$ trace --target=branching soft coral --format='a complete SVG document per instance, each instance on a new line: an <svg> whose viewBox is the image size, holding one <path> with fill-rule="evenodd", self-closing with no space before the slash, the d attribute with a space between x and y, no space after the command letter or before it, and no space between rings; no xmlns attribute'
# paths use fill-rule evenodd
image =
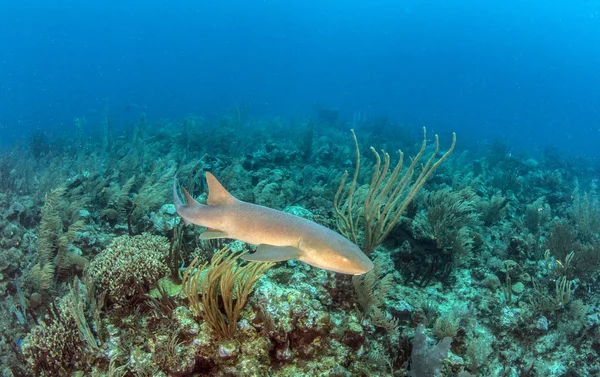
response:
<svg viewBox="0 0 600 377"><path fill-rule="evenodd" d="M187 297L195 314L210 324L214 331L223 338L232 338L235 332L240 313L247 301L255 283L274 263L251 262L242 266L237 261L244 253L232 253L227 246L215 253L210 264L205 271L206 265L198 265L198 257L194 260L186 270L182 280L183 291ZM224 309L224 313L220 310L221 304Z"/></svg>
<svg viewBox="0 0 600 377"><path fill-rule="evenodd" d="M363 251L368 255L380 244L385 240L426 182L434 172L453 152L457 137L454 133L451 146L444 154L437 158L439 147L438 135L435 135L435 147L433 153L424 164L420 164L421 160L425 153L427 145L426 129L423 127L423 140L420 151L411 161L407 168L403 169L404 156L403 152L399 150L399 159L396 165L392 168L390 154L383 152L383 157L372 147L370 148L376 160L370 183L366 185L367 191L365 195L358 195L358 178L361 173L360 164L360 150L356 136L353 130L356 158L355 169L351 183L347 184L348 172L344 174L334 198L334 207L338 229L347 238L359 246L359 233L364 231L364 238Z"/></svg>
<svg viewBox="0 0 600 377"><path fill-rule="evenodd" d="M74 268L80 272L86 267L88 263L87 259L73 251L69 247L75 238L76 233L84 226L84 222L80 220L74 222L64 232L61 216L63 210L64 196L66 192L66 188L61 186L48 194L44 205L42 209L42 219L40 225L38 240L38 246L39 262L33 266L30 272L30 283L34 286L36 290L46 291L54 287L55 282L57 275L64 277Z"/></svg>
<svg viewBox="0 0 600 377"><path fill-rule="evenodd" d="M443 250L452 250L454 257L454 262L458 264L463 263L470 257L473 244L473 240L471 235L473 227L480 225L479 214L477 210L477 204L480 199L471 188L467 187L459 191L453 191L445 189L432 192L425 195L424 200L425 206L427 207L425 216L429 224L438 247Z"/></svg>

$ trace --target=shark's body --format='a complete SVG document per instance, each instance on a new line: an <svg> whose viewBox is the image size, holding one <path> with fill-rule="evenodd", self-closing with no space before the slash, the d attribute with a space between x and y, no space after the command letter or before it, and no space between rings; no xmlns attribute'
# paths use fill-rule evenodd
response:
<svg viewBox="0 0 600 377"><path fill-rule="evenodd" d="M230 195L211 173L207 172L206 176L209 188L208 205L202 205L196 201L183 189L187 201L186 205L180 200L175 182L173 189L174 200L177 211L187 224L191 223L209 228L203 233L202 238L231 238L259 246L254 254L245 254L244 259L252 261L282 261L292 259L297 259L316 267L336 272L355 275L367 273L373 268L373 264L365 254L353 243L339 234L314 222L277 210L241 201Z"/></svg>

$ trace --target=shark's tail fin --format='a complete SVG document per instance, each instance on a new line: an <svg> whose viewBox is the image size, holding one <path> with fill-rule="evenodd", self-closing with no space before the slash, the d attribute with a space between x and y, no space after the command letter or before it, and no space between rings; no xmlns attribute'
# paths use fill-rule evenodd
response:
<svg viewBox="0 0 600 377"><path fill-rule="evenodd" d="M174 204L176 208L177 212L182 218L185 224L188 225L192 223L186 216L186 212L188 212L202 206L202 205L195 200L183 187L180 187L185 197L187 204L183 203L179 196L178 189L177 179L175 176L173 183L173 196Z"/></svg>
<svg viewBox="0 0 600 377"><path fill-rule="evenodd" d="M184 204L181 200L179 196L178 190L177 177L174 177L173 182L173 196L174 204L176 207L178 209L183 206L184 206Z"/></svg>

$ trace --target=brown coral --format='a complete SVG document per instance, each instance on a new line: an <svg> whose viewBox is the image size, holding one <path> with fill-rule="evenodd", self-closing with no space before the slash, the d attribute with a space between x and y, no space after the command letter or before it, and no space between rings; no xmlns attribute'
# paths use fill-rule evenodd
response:
<svg viewBox="0 0 600 377"><path fill-rule="evenodd" d="M32 329L25 341L23 347L23 353L29 366L36 376L60 376L67 375L83 366L85 357L84 350L85 344L81 339L77 325L67 309L64 300L58 305L52 305L50 312L40 325Z"/></svg>
<svg viewBox="0 0 600 377"><path fill-rule="evenodd" d="M108 300L112 303L121 306L126 305L141 289L146 292L153 288L158 280L170 272L165 261L169 250L169 241L164 237L144 233L135 237L123 236L115 238L112 243L91 262L87 271L100 291L106 291Z"/></svg>

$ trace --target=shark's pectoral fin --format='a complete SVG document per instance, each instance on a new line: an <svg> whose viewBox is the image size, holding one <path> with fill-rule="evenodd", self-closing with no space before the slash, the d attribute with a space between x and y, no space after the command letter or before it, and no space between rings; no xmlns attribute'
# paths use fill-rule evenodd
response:
<svg viewBox="0 0 600 377"><path fill-rule="evenodd" d="M215 229L207 228L204 232L199 235L200 239L206 240L224 238L228 238L228 234L226 232Z"/></svg>
<svg viewBox="0 0 600 377"><path fill-rule="evenodd" d="M243 259L248 261L267 262L273 262L284 261L292 259L296 259L300 257L300 251L298 248L291 246L276 246L265 244L260 244L257 249L255 253L242 256Z"/></svg>

